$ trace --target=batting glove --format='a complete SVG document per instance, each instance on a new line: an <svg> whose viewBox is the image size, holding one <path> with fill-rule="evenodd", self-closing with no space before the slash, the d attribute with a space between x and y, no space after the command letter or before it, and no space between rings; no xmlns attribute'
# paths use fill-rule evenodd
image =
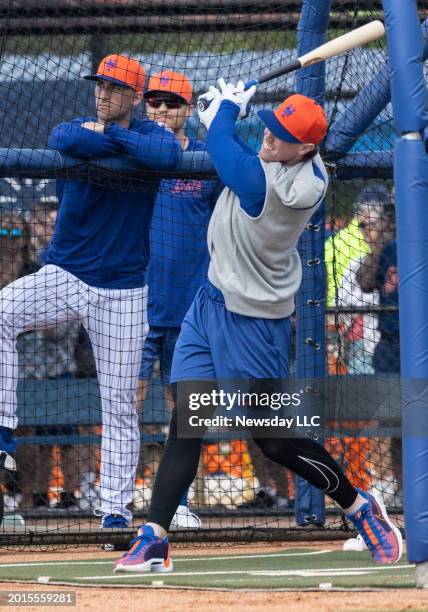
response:
<svg viewBox="0 0 428 612"><path fill-rule="evenodd" d="M235 104L240 108L242 100L241 97L241 92L237 88L237 86L230 82L226 84L225 79L221 78L218 80L218 84L221 94L221 101L225 100L229 100L231 102Z"/></svg>
<svg viewBox="0 0 428 612"><path fill-rule="evenodd" d="M221 101L221 96L220 92L217 88L210 86L209 90L205 93L198 97L198 105L197 103L198 115L200 120L206 128L208 130L218 111Z"/></svg>
<svg viewBox="0 0 428 612"><path fill-rule="evenodd" d="M230 83L225 83L224 79L219 79L218 83L221 91L222 100L228 100L239 106L239 111L238 118L245 118L248 114L250 106L249 105L249 101L256 91L256 86L254 85L245 92L245 85L243 81L239 81L237 85Z"/></svg>
<svg viewBox="0 0 428 612"><path fill-rule="evenodd" d="M249 89L245 90L245 84L241 79L237 85L237 89L240 93L241 99L241 104L239 116L241 118L247 117L250 111L251 105L249 104L250 100L256 92L256 86L252 85Z"/></svg>

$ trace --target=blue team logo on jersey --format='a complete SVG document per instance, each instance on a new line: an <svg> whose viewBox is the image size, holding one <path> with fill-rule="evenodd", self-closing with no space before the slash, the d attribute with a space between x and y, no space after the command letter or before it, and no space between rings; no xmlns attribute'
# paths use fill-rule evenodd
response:
<svg viewBox="0 0 428 612"><path fill-rule="evenodd" d="M203 185L201 180L193 180L187 179L188 180L178 179L173 182L171 189L171 194L184 194L184 193L196 195L202 191L202 187Z"/></svg>
<svg viewBox="0 0 428 612"><path fill-rule="evenodd" d="M164 86L168 85L169 81L170 81L170 77L166 76L162 76L160 79L160 84Z"/></svg>
<svg viewBox="0 0 428 612"><path fill-rule="evenodd" d="M116 68L117 64L116 60L110 59L105 63L105 65L107 70L112 70L112 69Z"/></svg>
<svg viewBox="0 0 428 612"><path fill-rule="evenodd" d="M281 116L285 117L289 117L295 113L296 112L296 108L292 105L287 105L283 110L281 113Z"/></svg>

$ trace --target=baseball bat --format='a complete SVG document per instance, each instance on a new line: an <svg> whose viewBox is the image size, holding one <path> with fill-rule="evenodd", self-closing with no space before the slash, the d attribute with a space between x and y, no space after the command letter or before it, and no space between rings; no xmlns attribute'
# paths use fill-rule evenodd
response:
<svg viewBox="0 0 428 612"><path fill-rule="evenodd" d="M245 89L249 89L252 85L258 85L279 77L328 59L346 52L350 50L381 38L385 32L385 28L382 22L377 19L366 24L336 38L305 54L294 61L284 65L270 72L263 74L256 79L250 81L245 84ZM197 103L200 110L205 110L209 104L204 99Z"/></svg>

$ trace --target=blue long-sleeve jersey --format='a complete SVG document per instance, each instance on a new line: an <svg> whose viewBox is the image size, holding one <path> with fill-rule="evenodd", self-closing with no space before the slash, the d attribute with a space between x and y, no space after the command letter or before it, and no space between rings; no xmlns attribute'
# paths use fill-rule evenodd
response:
<svg viewBox="0 0 428 612"><path fill-rule="evenodd" d="M209 255L207 245L207 230L210 218L218 196L222 187L218 180L180 180L162 180L155 204L150 233L150 243L151 253L147 276L149 288L148 301L148 321L150 326L171 327L180 327L184 317L197 291L206 278L209 261ZM189 139L188 151L205 150L205 145L197 140Z"/></svg>
<svg viewBox="0 0 428 612"><path fill-rule="evenodd" d="M236 133L236 121L239 111L239 107L231 101L224 100L221 105L207 133L206 147L222 182L232 190L238 197L242 208L252 217L256 217L261 213L266 194L266 178L260 160L256 152L250 148L247 144L240 140Z"/></svg>
<svg viewBox="0 0 428 612"><path fill-rule="evenodd" d="M144 277L149 257L149 230L159 181L145 182L138 191L121 191L108 187L102 187L86 182L71 180L57 180L57 191L59 209L55 231L47 256L47 262L62 267L89 285L103 288L120 289L138 288L144 285ZM136 159L145 167L155 170L169 170L174 168L181 156L181 148L173 133L152 121L146 120L132 120L129 130L114 124L106 128L104 133L98 133L81 127L81 123L97 119L82 117L55 127L49 138L49 146L63 153L85 160L107 157L113 155L127 155Z"/></svg>

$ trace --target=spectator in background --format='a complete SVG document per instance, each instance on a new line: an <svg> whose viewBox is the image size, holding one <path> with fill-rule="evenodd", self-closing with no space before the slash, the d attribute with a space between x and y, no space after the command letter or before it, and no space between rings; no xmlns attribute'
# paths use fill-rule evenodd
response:
<svg viewBox="0 0 428 612"><path fill-rule="evenodd" d="M207 242L207 229L220 189L219 180L163 179L156 198L150 232L150 259L148 269L148 321L150 329L144 345L142 364L137 392L138 403L145 401L155 363L160 362L161 379L165 387L165 393L168 410L172 411L174 404L170 382L170 374L175 345L180 332L183 319L197 291L206 279L209 261ZM192 96L192 85L185 75L167 70L153 75L150 79L145 93L146 111L148 119L166 126L173 131L183 151L205 151L205 144L186 135L185 125L193 111ZM189 510L186 490L181 499L172 523L175 528L198 528L200 524L199 518Z"/></svg>
<svg viewBox="0 0 428 612"><path fill-rule="evenodd" d="M73 378L77 368L75 353L80 324L77 320L58 324L54 327L26 332L19 336L17 343L19 370L21 378L37 380ZM52 474L53 462L53 449L51 445L27 445L23 443L18 447L17 462L22 473L21 486L22 498L21 509L49 507L49 485ZM46 263L45 258L46 249L52 237L55 225L57 209L56 203L39 201L35 205L28 219L30 230L29 250L30 258L25 274L33 273ZM79 505L74 494L80 483L79 456L79 447L75 444L61 446L60 462L63 479L63 486L56 509L77 510ZM73 425L39 427L35 429L21 429L21 435L70 435L78 433L78 427ZM42 422L47 407L42 405L38 409Z"/></svg>
<svg viewBox="0 0 428 612"><path fill-rule="evenodd" d="M378 232L372 251L362 262L357 272L356 278L363 291L379 291L379 304L381 308L395 307L393 312L380 312L378 319L378 327L380 334L380 340L376 348L373 360L373 364L376 372L400 373L399 326L398 301L398 284L397 251L394 229L392 225L389 231Z"/></svg>
<svg viewBox="0 0 428 612"><path fill-rule="evenodd" d="M380 335L380 339L375 349L373 360L373 365L376 375L400 374L400 351L399 330L398 285L397 250L395 236L395 227L391 224L389 231L379 231L373 239L373 245L371 253L363 260L357 272L356 278L362 290L366 292L378 291L380 308L394 307L394 312L380 311L378 318L378 328ZM399 506L402 493L402 439L394 436L391 440L391 462L394 473L396 500Z"/></svg>
<svg viewBox="0 0 428 612"><path fill-rule="evenodd" d="M348 225L336 233L332 234L326 241L325 246L325 259L327 279L327 306L335 306L338 288L340 287L345 272L349 267L351 261L359 260L371 251L359 226L359 222L358 211L361 207L385 205L391 205L391 197L387 188L382 184L377 183L367 187L360 191L356 199L356 211L354 216Z"/></svg>
<svg viewBox="0 0 428 612"><path fill-rule="evenodd" d="M388 190L384 185L376 183L361 190L356 199L354 216L348 225L327 239L325 246L325 253L327 296L327 307L362 305L359 286L355 279L355 272L361 261L370 251L370 239L368 232L371 219L382 224L383 213L376 212L380 207L387 208L391 203L391 197ZM339 328L334 313L327 316L328 341L327 346L328 372L333 375L348 374L348 368L346 358L350 356L345 354L344 347L349 341L351 370L356 368L361 372L361 368L371 371L371 364L362 365L367 360L361 353L363 334L361 327L362 319L357 317L352 318L340 316ZM366 319L368 343L365 347L373 353L374 346L370 346L370 342L377 342L376 331L368 331L373 322ZM342 340L343 334L348 334L348 338ZM356 340L361 344L352 346ZM368 301L373 302L373 295Z"/></svg>
<svg viewBox="0 0 428 612"><path fill-rule="evenodd" d="M344 272L337 296L338 307L355 307L356 312L351 314L339 314L346 343L347 352L346 361L347 370L349 374L374 374L374 369L372 364L375 348L380 338L380 334L378 330L378 316L374 313L364 313L358 312L359 308L377 307L379 303L379 294L377 290L366 292L360 287L357 277L361 264L369 255L364 254L350 261L349 266ZM372 201L358 206L356 217L359 229L370 252L377 248L379 236L389 236L392 228L392 221L391 217L392 207Z"/></svg>

